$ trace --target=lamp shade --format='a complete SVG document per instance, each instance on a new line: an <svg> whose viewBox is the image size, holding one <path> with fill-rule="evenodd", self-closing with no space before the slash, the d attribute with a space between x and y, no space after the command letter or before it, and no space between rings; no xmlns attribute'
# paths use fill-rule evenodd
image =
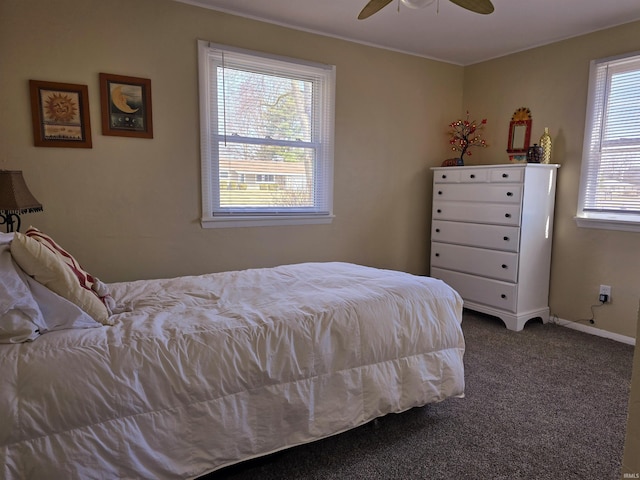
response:
<svg viewBox="0 0 640 480"><path fill-rule="evenodd" d="M29 190L23 177L22 171L0 170L0 212L19 214L42 211L43 209L42 204L38 202Z"/></svg>

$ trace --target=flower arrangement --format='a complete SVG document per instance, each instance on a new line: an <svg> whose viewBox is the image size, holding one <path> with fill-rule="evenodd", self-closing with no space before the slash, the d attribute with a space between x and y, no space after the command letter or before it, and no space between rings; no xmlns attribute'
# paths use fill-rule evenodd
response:
<svg viewBox="0 0 640 480"><path fill-rule="evenodd" d="M465 120L458 120L451 123L449 132L451 149L460 153L458 162L459 166L464 164L464 155L471 155L470 147L478 147L485 148L488 146L485 140L481 138L482 131L488 120L484 119L478 124L475 120L469 120L469 112L467 111Z"/></svg>

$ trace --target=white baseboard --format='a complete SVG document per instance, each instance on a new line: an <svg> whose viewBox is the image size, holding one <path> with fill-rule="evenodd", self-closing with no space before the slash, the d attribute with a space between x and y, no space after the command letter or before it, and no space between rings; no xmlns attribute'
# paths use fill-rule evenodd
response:
<svg viewBox="0 0 640 480"><path fill-rule="evenodd" d="M598 336L614 340L623 343L636 346L636 339L632 337L621 335L587 325L584 325L580 323L562 319L553 316L551 322L562 326Z"/></svg>

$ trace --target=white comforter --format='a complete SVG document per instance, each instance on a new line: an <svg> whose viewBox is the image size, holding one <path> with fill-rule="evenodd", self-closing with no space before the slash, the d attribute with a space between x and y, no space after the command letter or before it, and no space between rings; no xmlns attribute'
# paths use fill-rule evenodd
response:
<svg viewBox="0 0 640 480"><path fill-rule="evenodd" d="M464 394L463 362L464 342L460 327L462 303L458 294L439 280L341 263L295 265L162 280L110 284L113 297L129 311L117 315L113 327L49 332L29 343L0 346L0 478L15 479L157 479L194 477L242 460L332 435L386 414Z"/></svg>

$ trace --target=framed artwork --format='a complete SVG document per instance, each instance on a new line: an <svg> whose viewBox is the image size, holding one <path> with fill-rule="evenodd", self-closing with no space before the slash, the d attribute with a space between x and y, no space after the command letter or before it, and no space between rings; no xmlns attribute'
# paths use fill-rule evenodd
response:
<svg viewBox="0 0 640 480"><path fill-rule="evenodd" d="M518 161L525 161L530 143L532 124L532 119L530 109L525 107L521 107L516 110L512 116L509 128L509 134L507 150L511 162Z"/></svg>
<svg viewBox="0 0 640 480"><path fill-rule="evenodd" d="M92 144L88 96L88 89L86 85L81 85L33 80L29 80L34 141L36 147L92 148Z"/></svg>
<svg viewBox="0 0 640 480"><path fill-rule="evenodd" d="M100 84L102 119L102 135L147 138L153 138L151 91L151 81L148 79L101 73L99 74Z"/></svg>

